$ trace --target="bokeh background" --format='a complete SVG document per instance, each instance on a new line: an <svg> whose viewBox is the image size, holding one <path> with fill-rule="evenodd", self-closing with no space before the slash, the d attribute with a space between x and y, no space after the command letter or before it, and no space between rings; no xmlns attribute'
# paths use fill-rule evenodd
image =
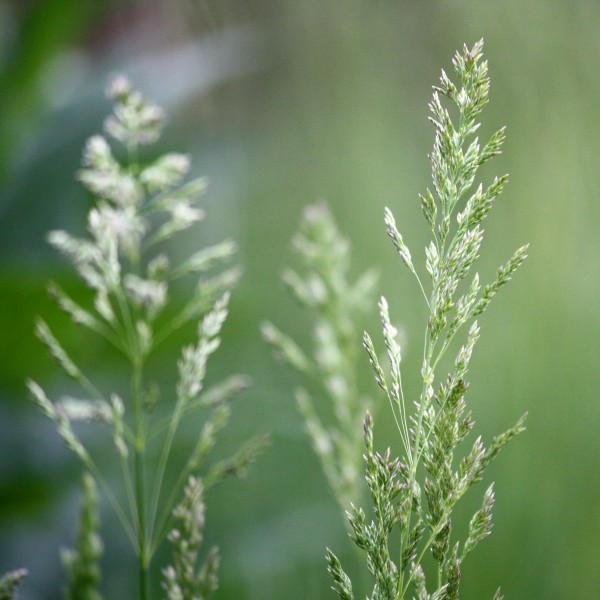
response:
<svg viewBox="0 0 600 600"><path fill-rule="evenodd" d="M190 249L228 236L238 240L245 275L234 296L223 346L210 365L213 381L232 372L250 373L255 385L239 402L220 449L224 454L256 430L271 430L274 441L244 480L224 483L208 496L207 544L219 543L223 556L219 599L333 598L323 558L325 545L333 547L355 573L357 563L342 522L304 432L291 395L297 378L275 363L259 336L259 324L265 317L301 337L309 322L278 281L282 267L295 261L289 242L305 205L326 198L353 248L354 273L373 266L407 341L405 378L417 386L424 311L416 288L384 234L383 208L390 205L413 255L421 261L427 232L416 197L429 183L428 152L434 138L425 107L441 67L448 69L455 50L484 36L492 81L491 103L483 117L483 135L508 125L505 153L485 168L484 178L509 171L512 181L490 217L479 271L486 280L522 242L531 241L530 260L482 320L482 337L472 364L470 402L485 439L511 425L524 410L529 411L528 431L503 452L487 476L496 481L495 531L464 566L464 600L490 599L499 583L509 599L595 598L600 588L600 168L600 3L590 0L541 0L489 2L470 0L130 0L0 0L0 572L24 566L31 572L22 588L22 600L55 600L64 584L58 549L73 542L78 510L80 468L26 394L24 382L29 375L55 390L56 369L32 333L35 316L42 313L93 377L106 382L124 375L116 359L100 342L68 324L46 296L46 282L53 278L77 297L85 292L67 266L45 243L45 232L56 227L82 232L90 200L74 178L85 138L98 131L110 107L102 92L109 73L121 70L170 113L169 127L159 149L191 152L197 174L208 174L212 184L204 202L210 218L186 243ZM103 504L106 551L103 562L106 598L135 598L135 570L125 538ZM190 338L185 331L157 358L168 380L178 345ZM383 409L376 430L379 445L399 445ZM375 385L365 373L364 390L376 397ZM467 500L468 509L478 504L483 488ZM366 325L377 334L375 306Z"/></svg>

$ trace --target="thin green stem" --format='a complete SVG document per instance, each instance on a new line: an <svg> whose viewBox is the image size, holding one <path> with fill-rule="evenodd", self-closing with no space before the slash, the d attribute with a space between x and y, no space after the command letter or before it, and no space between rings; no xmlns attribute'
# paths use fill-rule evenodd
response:
<svg viewBox="0 0 600 600"><path fill-rule="evenodd" d="M408 455L410 445L409 444L409 438L405 437L403 426L401 425L402 417L400 413L400 421L398 416L396 413L396 408L393 400L392 395L389 391L386 385L386 391L394 419L395 422L403 443Z"/></svg>
<svg viewBox="0 0 600 600"><path fill-rule="evenodd" d="M174 486L172 486L171 492L165 504L160 516L156 522L156 526L153 533L153 538L151 548L152 553L156 551L160 542L166 534L172 513L172 507L174 506L176 498L178 497L190 472L189 468L186 465L186 468L182 470L178 477L178 479ZM154 510L157 511L157 505ZM155 512L154 517L157 516Z"/></svg>
<svg viewBox="0 0 600 600"><path fill-rule="evenodd" d="M193 299L192 302L185 306L178 315L173 318L170 322L163 326L164 327L154 334L153 344L155 348L176 331L188 322L195 313L203 314L210 309L211 305L210 301L206 300L201 304L197 304L195 309L191 312L190 307L195 303Z"/></svg>
<svg viewBox="0 0 600 600"><path fill-rule="evenodd" d="M120 289L116 289L115 293L122 319L126 337L127 339L123 343L126 351L126 355L135 363L137 352L137 342L135 329L133 325L131 312L129 306Z"/></svg>
<svg viewBox="0 0 600 600"><path fill-rule="evenodd" d="M136 501L136 497L130 468L126 457L120 454L120 460L121 468L126 490L129 508L132 520L132 522L137 523L139 518Z"/></svg>
<svg viewBox="0 0 600 600"><path fill-rule="evenodd" d="M113 492L112 489L105 479L96 465L89 455L87 455L84 464L98 483L106 495L115 513L123 526L126 533L134 548L136 547L136 537L130 522L128 520L125 512Z"/></svg>
<svg viewBox="0 0 600 600"><path fill-rule="evenodd" d="M410 437L407 418L405 397L404 395L401 371L400 365L398 365L398 375L399 387L401 403L401 415L400 415L404 431L403 439L409 461L412 461L412 453L410 445Z"/></svg>
<svg viewBox="0 0 600 600"><path fill-rule="evenodd" d="M79 370L78 376L76 378L77 382L81 385L81 387L89 393L91 398L100 401L106 401L103 395L93 383Z"/></svg>
<svg viewBox="0 0 600 600"><path fill-rule="evenodd" d="M428 373L424 373L424 379L419 408L415 437L414 452L410 461L409 483L411 496L414 489L414 484L421 455L421 443L423 424L423 420L425 409L425 400L429 383L425 377ZM402 531L401 535L400 554L400 575L399 582L401 590L403 583L402 558L409 543L411 532L411 526L413 507L412 498L409 507L406 522L406 526ZM429 369L435 345L429 338L429 324L425 330L424 347L424 369ZM435 284L431 298L431 302L429 303L431 315L435 314L437 299L437 290ZM406 590L398 597L403 600Z"/></svg>
<svg viewBox="0 0 600 600"><path fill-rule="evenodd" d="M108 327L104 327L101 323L97 326L93 324L86 323L87 327L103 338L121 352L126 354L126 348L120 335L118 331L113 328Z"/></svg>
<svg viewBox="0 0 600 600"><path fill-rule="evenodd" d="M160 516L156 522L155 520L156 525L153 536L153 542L151 548L153 554L156 550L160 542L167 533L172 513L172 509L175 504L177 498L179 497L187 479L194 470L190 468L192 456L190 456L186 465L181 471L175 484L171 487L171 491L164 506ZM210 477L211 470L203 479L203 489L205 493L214 485L218 482L218 477L216 480ZM154 518L158 515L154 514Z"/></svg>
<svg viewBox="0 0 600 600"><path fill-rule="evenodd" d="M433 530L422 549L415 562L416 565L421 564L426 553L429 549L437 536L439 534L452 510L454 503L451 506L447 507L437 525ZM403 599L408 591L408 589L414 577L414 573L412 570L409 575L404 588L403 587L399 598Z"/></svg>
<svg viewBox="0 0 600 600"><path fill-rule="evenodd" d="M415 269L413 267L412 271L417 280L419 286L428 308L430 308L430 301L425 291L424 287L420 278Z"/></svg>
<svg viewBox="0 0 600 600"><path fill-rule="evenodd" d="M134 459L135 501L137 517L137 533L139 588L140 600L150 600L151 594L149 582L149 569L152 556L149 550L149 544L146 499L147 492L146 481L146 448L147 444L146 425L143 402L143 357L137 333L127 298L123 295L123 289L118 288L115 293L121 313L126 334L129 341L129 354L133 367L132 388L134 415ZM135 141L130 140L127 145L129 170L134 176L139 172L138 161L138 147ZM139 254L130 257L131 266L134 272L139 270ZM125 469L126 474L130 471Z"/></svg>
<svg viewBox="0 0 600 600"><path fill-rule="evenodd" d="M134 450L135 492L137 508L137 539L139 574L140 600L150 600L149 577L149 566L151 557L148 551L146 501L145 460L146 441L145 434L145 421L143 409L142 388L142 379L143 375L141 359L134 360L134 370L132 382L133 406L134 404L135 439Z"/></svg>
<svg viewBox="0 0 600 600"><path fill-rule="evenodd" d="M162 450L157 471L157 476L152 499L150 512L152 528L150 538L151 548L155 548L161 538L161 532L155 540L155 532L154 527L157 515L159 502L162 491L163 480L175 435L177 431L181 417L183 413L184 403L180 397L177 402L170 422L169 427ZM171 508L171 500L165 506L165 510L169 515Z"/></svg>

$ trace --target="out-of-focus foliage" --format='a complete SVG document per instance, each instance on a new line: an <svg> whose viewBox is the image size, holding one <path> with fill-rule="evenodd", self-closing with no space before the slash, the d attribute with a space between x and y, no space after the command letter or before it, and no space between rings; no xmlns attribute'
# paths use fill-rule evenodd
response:
<svg viewBox="0 0 600 600"><path fill-rule="evenodd" d="M527 268L480 323L484 333L471 368L472 407L486 438L525 407L529 410L528 432L489 476L497 482L494 543L481 545L464 572L463 598L491 597L499 580L507 598L589 598L599 590L600 480L598 341L600 334L600 172L597 167L599 122L600 4L588 0L507 2L382 0L225 0L89 2L80 0L3 1L0 5L1 152L0 240L0 573L26 566L30 573L20 589L21 600L55 600L64 584L57 548L74 538L79 468L26 397L24 381L28 374L59 394L61 383L33 334L34 317L40 313L96 377L112 383L124 378L109 347L90 343L49 304L44 283L52 277L78 301L86 293L43 242L47 231L58 228L82 231L89 202L73 179L82 145L107 109L101 90L109 71L124 71L173 115L166 145L192 153L199 172L211 178L207 209L214 227L201 242L191 237L173 251L182 255L223 237L238 238L245 276L232 303L221 356L212 373L215 381L234 368L253 374L254 389L239 409L225 444L230 449L258 427L275 431L274 443L246 481L207 493L206 548L218 542L223 557L217 598L333 598L322 556L329 543L352 574L352 551L290 395L289 373L275 368L257 326L267 317L301 341L309 323L294 313L278 275L290 261L289 242L304 206L325 197L354 249L356 275L375 265L382 274L383 289L406 331L405 368L418 371L422 317L417 288L395 278L397 260L384 235L383 207L390 206L414 256L422 256L427 232L415 206L430 177L425 158L431 142L425 107L437 72L457 46L484 37L494 85L487 122L508 124L508 142L493 171L511 172L511 180L487 227L481 265L482 278L493 277L498 255L527 239L532 242ZM106 597L132 597L134 566L124 558L128 551L104 505L101 519L115 533L106 540L103 569ZM182 332L155 359L156 376L172 382L176 376L160 359L191 338L192 332ZM383 448L394 440L392 423L376 432ZM465 526L482 495L465 496Z"/></svg>
<svg viewBox="0 0 600 600"><path fill-rule="evenodd" d="M365 314L374 302L374 289L377 283L377 274L372 270L362 274L356 282L348 282L347 275L350 268L350 245L338 229L326 205L312 205L305 210L299 229L293 239L294 250L301 257L303 269L299 272L287 268L282 277L292 296L310 315L312 321L311 348L303 350L294 340L267 320L261 326L263 337L273 348L276 357L307 380L316 388L314 399L304 386L295 389L294 395L298 408L304 419L305 428L344 520L352 504L360 502L364 494L362 469L361 422L372 401L360 388L356 368L360 347L355 343L361 334Z"/></svg>

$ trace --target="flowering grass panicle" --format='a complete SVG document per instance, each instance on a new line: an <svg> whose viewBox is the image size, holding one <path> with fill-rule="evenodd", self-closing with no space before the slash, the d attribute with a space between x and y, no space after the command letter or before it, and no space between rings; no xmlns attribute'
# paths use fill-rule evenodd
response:
<svg viewBox="0 0 600 600"><path fill-rule="evenodd" d="M0 600L17 600L18 596L18 589L22 580L27 574L27 570L23 569L19 569L5 574L0 579Z"/></svg>
<svg viewBox="0 0 600 600"><path fill-rule="evenodd" d="M105 135L95 135L87 142L79 178L96 199L88 215L88 237L76 237L63 230L50 232L49 242L69 259L94 296L91 307L80 306L55 283L50 286L51 295L74 322L96 333L117 349L131 367L130 389L104 391L95 385L63 347L46 322L39 320L36 333L66 374L78 383L84 397L65 396L53 402L37 382L28 381L29 390L45 414L56 423L60 435L103 489L138 556L140 600L150 597L149 574L152 558L170 528L173 510L190 476L199 476L218 434L229 420L232 400L247 387L247 379L236 375L208 390L204 385L208 359L219 348L221 330L227 317L230 292L240 273L234 268L210 274L234 254L236 245L229 240L200 250L178 264L172 264L165 242L205 219L205 213L197 204L197 197L207 188L204 177L185 182L190 169L189 156L170 152L151 161L141 161L142 147L159 140L165 119L164 111L143 97L124 76L116 76L107 89L114 102L113 114L105 121L105 132L117 142L128 159L120 162ZM153 378L146 362L156 347L174 332L189 322L198 322L196 342L184 348L177 364L179 379L174 393L166 393ZM74 425L92 420L105 425L122 473L124 495L111 488L91 448L87 447ZM234 456L206 469L205 489L227 475L241 474L266 442L263 436L253 439ZM198 435L183 464L172 462L173 444L183 419L198 419ZM168 311L171 288L184 278L196 278L194 293L184 304ZM78 559L66 560L72 576L83 564L82 548ZM91 513L85 513L90 527Z"/></svg>
<svg viewBox="0 0 600 600"><path fill-rule="evenodd" d="M99 562L103 550L103 546L99 534L98 499L96 484L91 476L87 472L83 478L84 501L81 510L76 549L63 549L61 558L66 569L68 577L68 584L65 595L67 600L102 600L103 598L97 589L101 580Z"/></svg>
<svg viewBox="0 0 600 600"><path fill-rule="evenodd" d="M357 342L360 338L360 324L372 300L377 277L373 271L365 272L354 284L349 281L348 273L350 265L349 244L340 234L329 210L323 205L314 205L306 210L293 244L303 263L303 273L287 269L282 278L299 304L309 310L314 319L312 331L313 347L306 353L293 339L268 322L262 325L263 336L273 347L277 355L309 381L316 389L312 396L305 387L297 388L295 394L298 406L330 487L344 515L352 500L363 496L361 470L361 445L360 424L369 403L368 397L361 392L356 376Z"/></svg>
<svg viewBox="0 0 600 600"><path fill-rule="evenodd" d="M483 147L474 136L479 127L478 118L488 101L489 83L482 41L456 54L453 65L460 84L455 85L443 70L429 107L436 137L431 155L433 188L420 197L422 209L433 238L426 248L425 268L432 283L424 286L390 209L384 210L387 233L405 265L416 278L429 312L425 330L421 396L412 403L404 396L401 368L401 349L392 326L386 298L380 300L379 309L389 369L383 368L370 335L364 333L364 345L375 373L376 382L388 398L403 449L402 457L393 457L390 448L382 454L373 449L373 419L367 414L364 425L366 480L373 502L374 518L370 520L363 509L353 505L348 514L354 543L367 555L367 566L375 580L371 600L398 600L411 597L420 600L458 600L462 562L492 530L493 484L484 493L480 509L472 517L463 543L454 534L453 510L460 498L483 477L484 470L508 441L524 430L524 417L486 446L480 436L465 450L461 450L475 424L465 401L468 366L480 332L476 318L484 312L498 289L508 282L526 258L527 246L519 248L488 285L482 286L477 272L468 280L479 253L484 234L482 224L508 180L507 176L496 177L488 187L473 187L478 168L501 151L505 128L495 133ZM339 598L353 600L352 583L336 556L328 550L328 566ZM443 377L443 360L456 336L466 330L466 338L458 350L450 373ZM454 121L441 99L449 101L458 116ZM429 572L428 553L433 559L434 568Z"/></svg>
<svg viewBox="0 0 600 600"><path fill-rule="evenodd" d="M203 532L205 520L205 505L203 499L203 490L201 481L191 476L184 490L183 500L174 510L175 525L167 537L172 544L174 557L173 564L163 570L164 579L163 587L167 594L168 600L184 600L188 599L205 600L218 588L218 570L220 558L218 548L214 547L209 550L201 567L197 568L198 555L203 539Z"/></svg>

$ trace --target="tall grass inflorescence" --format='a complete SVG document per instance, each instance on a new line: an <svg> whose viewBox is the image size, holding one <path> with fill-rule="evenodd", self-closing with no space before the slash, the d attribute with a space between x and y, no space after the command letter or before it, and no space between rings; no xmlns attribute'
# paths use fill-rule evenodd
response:
<svg viewBox="0 0 600 600"><path fill-rule="evenodd" d="M85 473L83 480L84 499L81 510L76 549L63 549L61 558L68 574L68 584L65 594L66 600L104 600L98 591L100 580L99 560L104 549L99 534L98 498L96 485L90 473Z"/></svg>
<svg viewBox="0 0 600 600"><path fill-rule="evenodd" d="M363 495L361 459L362 438L360 425L369 404L367 396L361 391L355 369L358 348L355 341L360 335L360 324L372 302L377 275L372 271L367 271L354 282L349 281L350 250L348 241L342 237L327 206L321 204L306 208L298 233L293 240L293 246L302 261L303 271L285 270L283 280L298 303L309 311L314 321L312 329L312 346L307 353L290 337L268 322L262 323L263 336L273 347L277 355L312 384L315 391L311 392L305 387L298 387L295 392L297 404L331 490L344 516L351 503Z"/></svg>
<svg viewBox="0 0 600 600"><path fill-rule="evenodd" d="M165 242L204 219L204 212L195 202L207 185L203 177L183 184L190 167L189 156L171 152L149 162L141 160L143 147L159 139L165 118L163 111L136 91L124 76L116 76L107 89L115 109L105 123L106 133L122 146L120 150L127 158L124 164L117 159L105 137L97 134L88 141L79 178L97 200L88 217L89 238L78 238L62 230L50 233L49 242L70 260L93 295L92 307L81 307L56 284L49 286L52 296L73 321L105 339L127 360L131 372L129 390L104 390L93 383L62 346L46 322L39 320L36 333L65 373L79 384L84 397L66 396L52 402L37 382L28 381L29 390L44 413L55 422L61 436L105 493L132 544L139 563L139 600L148 600L151 594L149 575L152 559L167 534L174 546L174 566L164 570L164 588L170 599L189 597L206 598L216 587L217 552L212 550L203 568L195 570L204 519L202 492L227 475L240 474L266 441L261 435L249 441L234 457L204 467L217 435L230 419L232 400L248 385L245 377L233 376L209 389L203 389L208 359L220 346L220 333L227 316L230 291L240 273L234 268L212 275L206 274L235 254L235 244L229 240L203 249L177 264L171 264ZM69 596L97 598L95 589L99 578L95 564L101 548L97 539L93 484L88 480L78 551L64 555L70 576ZM146 363L158 345L189 322L198 322L196 342L183 348L177 364L178 380L175 391L166 393L154 379ZM100 451L86 445L75 424L93 421L103 423L108 428L110 445L119 464L123 485L115 489L99 465L106 463L106 445ZM184 462L173 461L173 446L183 420L198 418L197 437ZM198 281L190 300L168 311L170 289L185 277ZM208 414L202 421L197 412L202 409Z"/></svg>
<svg viewBox="0 0 600 600"><path fill-rule="evenodd" d="M27 570L23 569L19 569L5 574L0 578L0 600L16 600L20 583L27 574Z"/></svg>
<svg viewBox="0 0 600 600"><path fill-rule="evenodd" d="M480 509L473 514L463 543L453 536L453 511L460 498L483 477L484 470L508 441L524 430L524 416L511 428L495 438L486 446L478 436L466 451L460 449L475 425L465 402L467 368L480 332L477 320L501 286L507 283L526 258L527 245L518 249L489 284L482 286L477 272L470 276L483 240L482 223L509 179L505 176L495 178L489 186L473 188L478 168L500 152L505 134L504 127L494 134L482 148L474 135L479 127L478 118L488 101L489 82L482 41L456 54L452 64L460 82L456 86L443 70L429 107L436 137L431 155L433 188L420 197L422 209L433 238L426 248L425 268L431 283L423 284L391 211L385 209L385 222L388 234L406 267L415 276L429 311L425 330L420 398L412 403L404 396L401 368L401 351L385 297L380 299L379 308L389 369L379 360L372 338L365 332L363 341L378 384L388 398L403 449L402 457L394 457L390 449L380 455L373 447L373 419L368 413L364 423L366 479L373 501L374 519L369 521L364 510L354 505L348 513L354 543L366 554L368 568L375 580L371 600L396 600L413 597L422 600L458 600L462 562L492 530L493 484L484 492ZM336 556L328 550L328 566L339 598L353 600L352 583ZM441 363L457 335L466 333L466 338L459 348L450 373L444 377ZM454 122L442 99L454 106L458 116ZM430 574L425 558L430 553L435 567ZM498 589L495 599L502 598Z"/></svg>

